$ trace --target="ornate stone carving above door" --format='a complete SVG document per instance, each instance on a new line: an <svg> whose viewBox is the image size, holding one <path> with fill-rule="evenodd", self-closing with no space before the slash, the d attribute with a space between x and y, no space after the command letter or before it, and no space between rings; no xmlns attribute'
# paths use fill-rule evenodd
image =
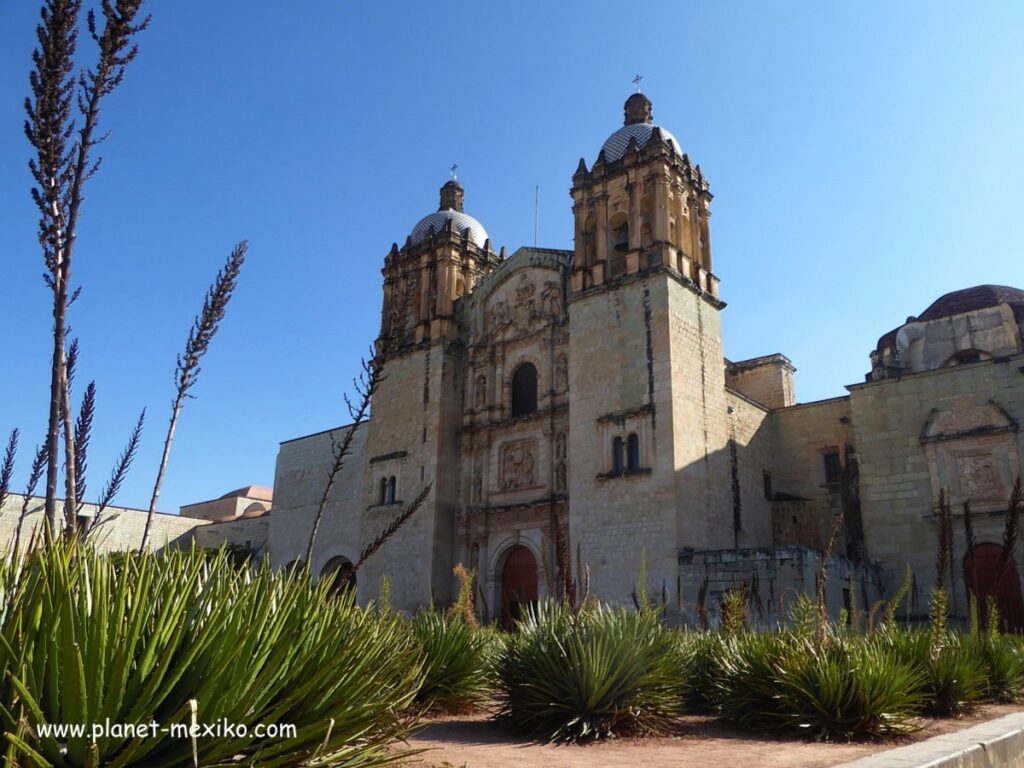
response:
<svg viewBox="0 0 1024 768"><path fill-rule="evenodd" d="M501 491L511 491L522 490L537 487L537 441L533 437L509 442L501 446L500 455Z"/></svg>
<svg viewBox="0 0 1024 768"><path fill-rule="evenodd" d="M956 511L968 499L977 512L998 511L1004 509L1014 480L1021 471L1018 452L1018 425L995 401L979 405L964 396L945 409L934 409L922 429L920 439L926 454L931 480L933 500L937 499L941 488L949 489L951 503Z"/></svg>

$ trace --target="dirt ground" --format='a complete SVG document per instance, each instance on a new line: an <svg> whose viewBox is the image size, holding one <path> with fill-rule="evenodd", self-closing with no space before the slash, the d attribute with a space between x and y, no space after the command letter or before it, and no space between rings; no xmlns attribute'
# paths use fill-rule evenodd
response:
<svg viewBox="0 0 1024 768"><path fill-rule="evenodd" d="M825 768L903 744L958 730L1020 710L1016 705L985 706L966 718L950 720L926 720L922 732L896 742L866 743L822 743L758 736L742 732L710 717L692 716L681 717L677 734L668 737L634 740L614 740L582 746L540 744L509 731L490 720L485 713L435 718L409 742L411 748L429 750L418 756L421 762L408 764L422 768L616 768L627 766L650 768L722 766L726 768Z"/></svg>

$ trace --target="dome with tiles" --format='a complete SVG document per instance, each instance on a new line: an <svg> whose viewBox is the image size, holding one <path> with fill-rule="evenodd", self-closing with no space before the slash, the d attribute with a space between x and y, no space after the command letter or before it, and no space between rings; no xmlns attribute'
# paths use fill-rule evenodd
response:
<svg viewBox="0 0 1024 768"><path fill-rule="evenodd" d="M652 120L652 103L643 93L635 93L628 98L624 105L625 119L624 126L612 134L604 143L601 150L604 154L605 162L614 162L621 159L632 141L636 142L638 149L644 149L656 133L660 134L662 140L668 143L677 155L682 156L682 150L677 140L669 131L654 124Z"/></svg>

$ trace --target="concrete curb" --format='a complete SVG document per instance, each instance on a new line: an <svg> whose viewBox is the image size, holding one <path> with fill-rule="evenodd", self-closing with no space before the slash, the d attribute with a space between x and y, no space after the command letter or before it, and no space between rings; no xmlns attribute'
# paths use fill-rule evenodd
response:
<svg viewBox="0 0 1024 768"><path fill-rule="evenodd" d="M883 752L840 765L835 768L1024 768L1024 712L1012 714L956 732L945 734L917 743Z"/></svg>

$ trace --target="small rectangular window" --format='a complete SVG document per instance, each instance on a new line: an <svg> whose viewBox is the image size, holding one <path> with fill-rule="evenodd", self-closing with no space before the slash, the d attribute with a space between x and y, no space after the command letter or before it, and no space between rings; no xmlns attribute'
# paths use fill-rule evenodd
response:
<svg viewBox="0 0 1024 768"><path fill-rule="evenodd" d="M764 498L767 500L772 500L773 495L772 486L772 477L770 472L764 470L763 475Z"/></svg>
<svg viewBox="0 0 1024 768"><path fill-rule="evenodd" d="M823 455L825 476L825 482L830 484L841 482L842 476L842 467L839 451L831 451Z"/></svg>

